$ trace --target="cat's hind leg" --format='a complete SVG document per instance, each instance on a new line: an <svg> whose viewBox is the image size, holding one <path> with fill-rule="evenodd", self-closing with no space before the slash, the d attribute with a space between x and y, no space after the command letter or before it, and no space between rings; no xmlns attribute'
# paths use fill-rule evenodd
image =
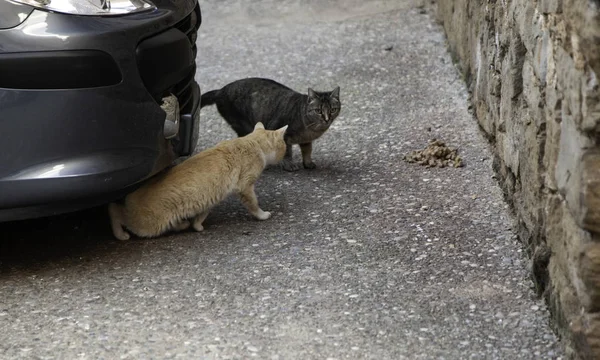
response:
<svg viewBox="0 0 600 360"><path fill-rule="evenodd" d="M312 142L308 142L310 143L304 143L299 145L301 150L304 168L309 169L315 169L317 165L313 162L311 157L312 153Z"/></svg>
<svg viewBox="0 0 600 360"><path fill-rule="evenodd" d="M204 228L202 224L204 220L205 220L209 213L209 211L206 211L196 216L193 221L193 225L192 225L195 230L199 232L204 230Z"/></svg>
<svg viewBox="0 0 600 360"><path fill-rule="evenodd" d="M292 172L298 170L302 167L300 165L293 162L293 157L292 144L288 143L286 143L286 152L284 158L281 163L284 170Z"/></svg>
<svg viewBox="0 0 600 360"><path fill-rule="evenodd" d="M124 220L123 217L123 206L115 203L110 203L108 207L112 230L115 237L120 240L126 240L130 239L130 235L124 230L123 225Z"/></svg>
<svg viewBox="0 0 600 360"><path fill-rule="evenodd" d="M187 220L182 220L177 223L173 225L172 229L176 231L181 231L186 229L190 227L191 223Z"/></svg>
<svg viewBox="0 0 600 360"><path fill-rule="evenodd" d="M264 211L259 207L257 198L255 193L253 184L252 184L241 190L239 195L242 203L255 218L259 220L266 220L271 217L271 213Z"/></svg>

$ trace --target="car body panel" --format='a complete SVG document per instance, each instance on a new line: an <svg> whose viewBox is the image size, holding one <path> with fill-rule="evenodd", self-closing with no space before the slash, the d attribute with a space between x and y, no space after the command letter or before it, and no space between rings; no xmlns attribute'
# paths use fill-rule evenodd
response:
<svg viewBox="0 0 600 360"><path fill-rule="evenodd" d="M76 74L76 68L90 59L90 50L108 55L109 61L97 60L102 65L114 60L121 77L107 85L90 77L89 82L60 82L39 71L23 72L22 76L9 78L0 74L0 163L0 221L55 213L54 209L73 208L68 204L95 204L99 198L109 201L134 188L142 181L169 166L177 156L190 154L195 147L198 135L200 89L195 80L195 32L201 21L200 12L195 0L169 1L154 1L157 10L129 15L105 17L77 16L33 10L22 23L7 30L0 30L0 64L10 56L29 56L33 53L76 56L70 63L63 59L56 62L55 72L64 72L65 76ZM166 140L163 135L165 113L160 106L161 98L174 92L181 104L180 135L173 140ZM149 53L142 60L140 45L148 41L158 44L155 52ZM142 69L155 66L160 79L153 79L149 74L154 72ZM48 56L41 56L40 66L48 65ZM187 50L180 46L187 36L190 42ZM31 69L38 69L34 54ZM178 49L170 53L161 50Z"/></svg>
<svg viewBox="0 0 600 360"><path fill-rule="evenodd" d="M0 29L8 29L16 26L20 24L27 19L29 15L33 10L33 8L29 6L15 3L7 1L0 1Z"/></svg>

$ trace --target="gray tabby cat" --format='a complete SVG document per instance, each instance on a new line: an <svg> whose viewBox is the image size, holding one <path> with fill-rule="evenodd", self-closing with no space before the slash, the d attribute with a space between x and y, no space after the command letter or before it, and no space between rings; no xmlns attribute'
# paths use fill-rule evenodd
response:
<svg viewBox="0 0 600 360"><path fill-rule="evenodd" d="M317 168L311 157L312 151L312 142L321 136L329 127L340 111L341 105L339 97L340 88L336 87L332 92L318 92L309 88L307 95L299 93L281 84L269 79L257 78L249 78L235 81L217 90L209 91L201 96L201 107L216 104L218 110L221 115L239 136L244 136L252 132L256 123L262 122L267 130L274 130L289 125L285 134L286 148L286 153L282 163L283 168L288 171L297 171L301 166L292 162L292 144L298 144L301 150L304 168L312 169Z"/></svg>

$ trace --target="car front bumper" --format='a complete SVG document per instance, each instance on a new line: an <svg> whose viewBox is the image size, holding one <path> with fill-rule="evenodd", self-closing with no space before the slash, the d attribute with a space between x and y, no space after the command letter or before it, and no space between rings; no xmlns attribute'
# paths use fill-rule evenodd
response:
<svg viewBox="0 0 600 360"><path fill-rule="evenodd" d="M176 157L190 154L194 149L198 135L200 89L195 80L196 33L201 21L200 10L195 0L169 1L156 1L159 10L120 17L81 17L33 10L25 21L13 28L0 30L0 163L0 221L53 214L108 202L128 192L143 180L169 166ZM178 136L168 141L163 134L165 113L161 108L161 99L171 94L178 98L181 116Z"/></svg>

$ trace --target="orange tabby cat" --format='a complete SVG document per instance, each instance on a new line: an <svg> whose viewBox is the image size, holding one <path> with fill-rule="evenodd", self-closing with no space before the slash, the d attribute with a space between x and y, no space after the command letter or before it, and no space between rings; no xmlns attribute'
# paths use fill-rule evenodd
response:
<svg viewBox="0 0 600 360"><path fill-rule="evenodd" d="M254 184L266 166L279 163L285 154L286 146L284 140L286 126L274 131L265 130L262 123L257 123L253 132L246 136L221 142L214 147L201 152L153 179L126 197L123 205L112 203L108 207L114 236L122 241L131 238L124 228L141 237L155 237L171 230L180 231L191 226L197 231L203 231L202 224L211 208L233 193L239 194L242 202L251 214L259 220L267 220L271 214L262 210L259 206L254 190Z"/></svg>

